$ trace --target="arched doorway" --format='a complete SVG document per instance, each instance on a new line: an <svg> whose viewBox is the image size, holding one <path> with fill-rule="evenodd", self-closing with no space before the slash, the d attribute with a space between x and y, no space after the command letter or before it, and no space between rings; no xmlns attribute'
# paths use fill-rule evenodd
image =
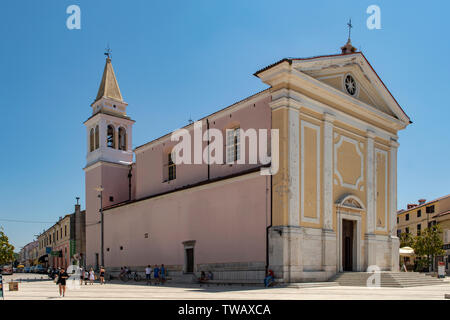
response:
<svg viewBox="0 0 450 320"><path fill-rule="evenodd" d="M336 202L336 206L339 235L338 248L337 247L339 261L338 266L338 272L351 271L362 271L361 254L361 226L362 216L365 211L365 208L359 198L353 195L347 195Z"/></svg>

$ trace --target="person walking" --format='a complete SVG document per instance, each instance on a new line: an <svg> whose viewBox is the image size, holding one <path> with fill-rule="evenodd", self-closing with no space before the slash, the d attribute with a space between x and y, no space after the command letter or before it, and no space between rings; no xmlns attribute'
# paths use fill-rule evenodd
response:
<svg viewBox="0 0 450 320"><path fill-rule="evenodd" d="M100 269L100 276L99 274L100 280L100 284L105 284L104 278L105 276L105 270L103 266L101 266Z"/></svg>
<svg viewBox="0 0 450 320"><path fill-rule="evenodd" d="M92 267L89 272L89 280L91 285L92 285L95 279L95 273Z"/></svg>
<svg viewBox="0 0 450 320"><path fill-rule="evenodd" d="M83 276L85 285L87 285L87 283L89 279L89 273L86 267L85 266Z"/></svg>
<svg viewBox="0 0 450 320"><path fill-rule="evenodd" d="M83 284L85 269L86 268L82 267L80 269L80 286Z"/></svg>
<svg viewBox="0 0 450 320"><path fill-rule="evenodd" d="M151 283L151 276L152 270L150 265L148 265L145 269L145 270L147 285L150 283Z"/></svg>
<svg viewBox="0 0 450 320"><path fill-rule="evenodd" d="M159 283L159 273L160 271L157 265L156 264L153 270L155 282L155 285Z"/></svg>
<svg viewBox="0 0 450 320"><path fill-rule="evenodd" d="M160 274L160 278L161 284L164 284L166 279L166 267L165 269L164 264L161 265Z"/></svg>
<svg viewBox="0 0 450 320"><path fill-rule="evenodd" d="M70 276L66 273L64 268L61 268L59 273L57 283L59 287L60 298L61 296L64 297L65 295L66 285L66 281L69 277Z"/></svg>

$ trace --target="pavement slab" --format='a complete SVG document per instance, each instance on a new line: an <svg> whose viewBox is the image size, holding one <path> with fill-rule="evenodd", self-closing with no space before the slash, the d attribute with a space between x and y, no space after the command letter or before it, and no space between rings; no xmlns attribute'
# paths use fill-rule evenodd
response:
<svg viewBox="0 0 450 320"><path fill-rule="evenodd" d="M194 299L199 300L271 300L275 299L292 300L444 300L446 295L450 295L450 282L446 282L442 285L401 288L380 288L335 286L325 287L312 287L300 288L278 287L270 288L233 285L220 286L214 285L200 287L199 285L166 283L165 285L147 285L143 282L131 282L123 283L119 281L113 281L101 286L98 282L91 285L84 285L67 289L65 298L60 298L58 290L58 286L46 276L27 274L16 274L12 276L4 276L5 300L190 300ZM21 279L18 291L9 291L7 281Z"/></svg>

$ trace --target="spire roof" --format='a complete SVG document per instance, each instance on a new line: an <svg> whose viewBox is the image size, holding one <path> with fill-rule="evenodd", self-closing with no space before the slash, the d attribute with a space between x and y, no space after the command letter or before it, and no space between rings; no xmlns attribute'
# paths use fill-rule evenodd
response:
<svg viewBox="0 0 450 320"><path fill-rule="evenodd" d="M123 99L118 85L110 58L108 57L106 61L102 78L95 102L99 100L104 97L113 99L118 101L123 102Z"/></svg>

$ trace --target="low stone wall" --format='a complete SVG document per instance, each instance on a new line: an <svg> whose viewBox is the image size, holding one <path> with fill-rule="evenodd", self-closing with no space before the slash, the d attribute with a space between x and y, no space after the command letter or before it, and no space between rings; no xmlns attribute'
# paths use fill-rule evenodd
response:
<svg viewBox="0 0 450 320"><path fill-rule="evenodd" d="M206 273L210 270L213 274L214 280L219 280L239 282L245 283L250 281L253 282L263 282L265 275L265 262L248 262L244 263L240 262L234 263L222 263L200 264L196 264L194 275L199 278L202 271ZM185 282L193 279L192 274L187 274L183 272L183 265L165 265L168 277L175 281L181 281ZM115 278L119 276L120 272L120 267L106 267L107 274L108 274ZM137 272L144 277L145 274L145 268L148 266L127 266L133 272Z"/></svg>

